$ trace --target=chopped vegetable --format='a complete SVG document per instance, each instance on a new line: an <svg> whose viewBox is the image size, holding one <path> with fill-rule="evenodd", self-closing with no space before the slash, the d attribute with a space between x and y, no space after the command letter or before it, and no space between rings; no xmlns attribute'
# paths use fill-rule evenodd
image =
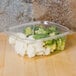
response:
<svg viewBox="0 0 76 76"><path fill-rule="evenodd" d="M52 26L48 28L50 31L50 32L54 32L57 31L57 27L56 26Z"/></svg>
<svg viewBox="0 0 76 76"><path fill-rule="evenodd" d="M33 38L37 40L39 39L48 37L55 36L55 35L60 34L59 30L57 28L56 26L53 25L53 26L48 26L46 27L40 24L40 25L36 25L31 27L27 27L25 28L25 34L26 34L26 36L32 36L32 38ZM52 39L52 40L45 40L45 41L43 41L44 44L43 47L50 47L51 50L54 51L54 50L63 50L65 46L65 38L63 37L57 39ZM32 30L34 31L34 34L32 33ZM34 28L32 29L32 28Z"/></svg>
<svg viewBox="0 0 76 76"><path fill-rule="evenodd" d="M52 53L55 49L56 51L56 42L53 38L53 40L48 40L44 42L46 44L44 45L46 48L50 48L50 49Z"/></svg>
<svg viewBox="0 0 76 76"><path fill-rule="evenodd" d="M53 40L47 40L45 41L44 42L45 46L48 45L52 45L53 44Z"/></svg>
<svg viewBox="0 0 76 76"><path fill-rule="evenodd" d="M66 38L64 37L60 37L62 38L58 38L56 42L57 46L56 50L64 50L65 46Z"/></svg>
<svg viewBox="0 0 76 76"><path fill-rule="evenodd" d="M40 25L30 26L25 27L23 31L25 32L21 33L17 33L15 34L16 38L12 36L9 37L9 43L14 45L15 49L15 50L17 53L18 54L22 55L20 56L28 55L28 57L33 57L37 55L48 55L52 52L57 51L55 50L59 51L57 50L61 51L64 50L65 46L65 44L66 38L64 37L60 37L56 39L51 39L52 35L53 36L57 35L61 33L57 28L57 27L53 25L54 26L47 26L49 25L45 26L41 24ZM49 37L50 39L44 40L46 39L42 40L38 39L46 38ZM34 43L30 41L32 40L39 40L35 42ZM25 39L25 41L20 40L17 38Z"/></svg>
<svg viewBox="0 0 76 76"><path fill-rule="evenodd" d="M36 32L35 30L35 34L46 34L48 32L42 28L39 28Z"/></svg>
<svg viewBox="0 0 76 76"><path fill-rule="evenodd" d="M27 27L24 29L24 33L27 35L25 36L28 36L32 34L32 30L31 27Z"/></svg>

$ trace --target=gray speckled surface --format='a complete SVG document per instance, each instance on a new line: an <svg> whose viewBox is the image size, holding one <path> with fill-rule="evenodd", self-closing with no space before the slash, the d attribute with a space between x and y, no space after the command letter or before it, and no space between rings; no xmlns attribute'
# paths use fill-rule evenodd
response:
<svg viewBox="0 0 76 76"><path fill-rule="evenodd" d="M34 0L33 5L34 5L34 9L35 13L34 13L36 20L43 20L41 21L46 20L53 21L61 24L68 27L72 30L76 30L76 0Z"/></svg>
<svg viewBox="0 0 76 76"><path fill-rule="evenodd" d="M37 20L48 20L56 22L66 26L72 29L76 30L76 0L31 0L33 1L33 5L32 4L26 3L24 2L28 1L32 1L30 0L0 0L0 31L3 31L4 29L9 27L10 26L16 25L24 23L31 21L32 14L33 12L31 11L34 10L34 15L33 15L36 21ZM32 5L33 6L33 10L32 7Z"/></svg>
<svg viewBox="0 0 76 76"><path fill-rule="evenodd" d="M7 27L8 28L10 26L21 24L27 22L31 20L30 16L31 17L32 16L32 12L31 7L32 9L32 4L26 3L22 0L0 0L0 31L2 31Z"/></svg>

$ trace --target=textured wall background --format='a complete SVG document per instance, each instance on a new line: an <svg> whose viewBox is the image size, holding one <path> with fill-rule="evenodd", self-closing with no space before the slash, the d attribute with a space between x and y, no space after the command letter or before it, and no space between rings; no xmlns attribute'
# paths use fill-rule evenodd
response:
<svg viewBox="0 0 76 76"><path fill-rule="evenodd" d="M35 19L38 20L48 20L56 22L68 27L73 30L76 30L76 0L34 0L33 4L34 4Z"/></svg>
<svg viewBox="0 0 76 76"><path fill-rule="evenodd" d="M76 31L76 0L70 0L71 1L70 6L70 8L72 11L70 15L70 22L71 26L70 27L74 30ZM69 0L68 0L68 1L69 1Z"/></svg>
<svg viewBox="0 0 76 76"><path fill-rule="evenodd" d="M48 20L56 22L68 27L74 30L76 30L76 0L4 0L0 0L0 31L1 31L5 28L11 26L21 24L27 22L28 22L32 19L29 17L32 17L32 10L35 12L34 13L34 15L33 15L36 21L37 20ZM33 5L31 3L30 4L27 2L31 1L30 2L32 1L33 3ZM32 8L32 5L33 7L33 9Z"/></svg>
<svg viewBox="0 0 76 76"><path fill-rule="evenodd" d="M31 18L31 13L32 9L31 11L32 7L32 4L26 3L27 0L0 0L0 31L1 31L7 27L20 24L30 21L31 20L30 16Z"/></svg>

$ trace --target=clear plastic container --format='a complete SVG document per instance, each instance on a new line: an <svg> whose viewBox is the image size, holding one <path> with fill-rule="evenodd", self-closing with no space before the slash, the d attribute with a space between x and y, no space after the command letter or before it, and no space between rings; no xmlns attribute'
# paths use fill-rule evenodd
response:
<svg viewBox="0 0 76 76"><path fill-rule="evenodd" d="M7 28L5 31L9 37L9 39L8 39L10 44L14 46L12 47L14 47L16 52L18 52L16 53L22 55L20 56L28 55L28 57L33 57L37 55L47 55L51 54L51 53L56 51L60 51L64 50L66 41L66 36L72 32L66 27L56 23L47 21L42 21L44 22L40 21L34 21L36 22L31 22L23 24L20 25ZM25 32L23 32L24 28L29 26L29 27L38 25L37 26L41 25L40 24L46 27L47 30L47 27L55 26L58 30L60 33L61 34L55 35L54 35L47 37L39 39L33 39L29 37L30 38L25 37L23 33ZM44 43L48 43L52 41L53 43L54 44L45 46L46 44Z"/></svg>

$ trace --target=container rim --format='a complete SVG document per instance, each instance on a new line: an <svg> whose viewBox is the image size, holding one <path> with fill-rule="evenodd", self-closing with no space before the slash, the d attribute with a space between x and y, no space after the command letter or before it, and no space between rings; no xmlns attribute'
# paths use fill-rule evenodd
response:
<svg viewBox="0 0 76 76"><path fill-rule="evenodd" d="M12 29L20 27L27 25L28 26L29 25L30 26L34 24L41 24L42 23L46 25L49 24L55 24L65 29L66 31L66 32L53 36L45 38L43 38L36 40L30 39L24 38L26 39L18 38L18 39L22 41L27 41L25 40L34 41L38 41L51 39L56 39L56 38L65 36L72 33L72 31L68 28L65 26L63 26L57 23L49 21L33 21L31 22L30 22L23 24L10 27L5 29L4 31L7 35L11 35L10 34L14 36L15 37L16 37L14 33L13 32L9 32L9 28L11 30Z"/></svg>

